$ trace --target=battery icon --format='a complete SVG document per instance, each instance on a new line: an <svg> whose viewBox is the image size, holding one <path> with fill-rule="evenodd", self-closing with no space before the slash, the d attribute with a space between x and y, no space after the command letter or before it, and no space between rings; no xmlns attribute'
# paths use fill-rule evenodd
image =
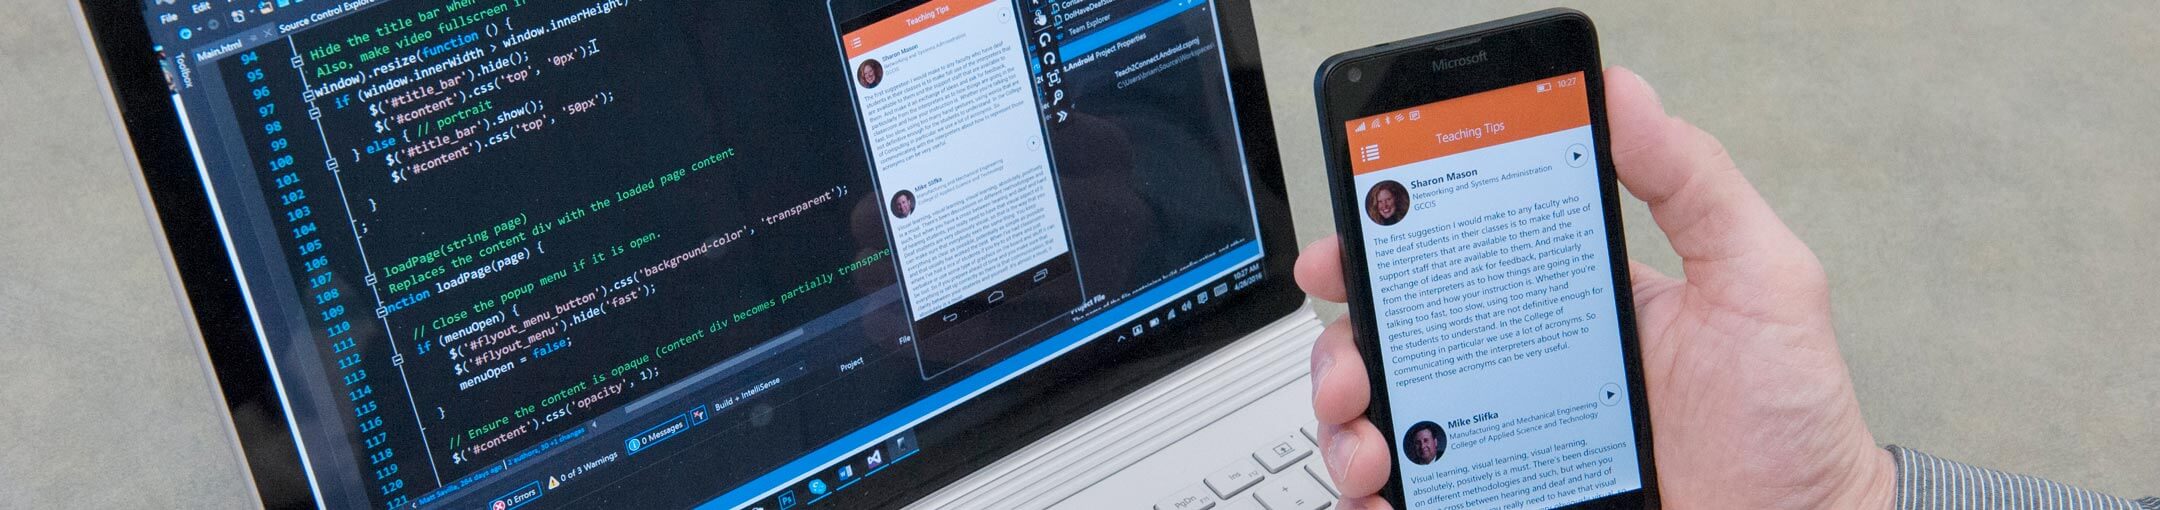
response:
<svg viewBox="0 0 2160 510"><path fill-rule="evenodd" d="M1537 93L1544 93L1549 91L1553 88L1551 83L1541 83L1536 87Z"/></svg>

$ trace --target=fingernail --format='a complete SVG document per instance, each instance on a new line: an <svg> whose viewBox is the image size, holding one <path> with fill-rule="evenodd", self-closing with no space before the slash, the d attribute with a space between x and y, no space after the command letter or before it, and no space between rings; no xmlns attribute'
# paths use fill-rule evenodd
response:
<svg viewBox="0 0 2160 510"><path fill-rule="evenodd" d="M1339 487L1343 484L1349 460L1354 457L1361 445L1350 431L1345 430L1337 432L1331 440L1331 455L1326 456L1331 477Z"/></svg>

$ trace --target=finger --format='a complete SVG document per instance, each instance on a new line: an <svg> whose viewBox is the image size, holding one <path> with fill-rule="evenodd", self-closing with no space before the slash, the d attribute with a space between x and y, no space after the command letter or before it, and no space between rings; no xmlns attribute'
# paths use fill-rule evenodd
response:
<svg viewBox="0 0 2160 510"><path fill-rule="evenodd" d="M1804 247L1740 172L1719 141L1706 132L1682 120L1667 115L1655 93L1643 79L1625 68L1615 67L1608 72L1607 86L1614 161L1619 177L1630 193L1648 203L1655 219L1685 263L1690 281L1716 280L1745 281L1774 269L1790 269L1764 257L1785 257L1807 253Z"/></svg>
<svg viewBox="0 0 2160 510"><path fill-rule="evenodd" d="M1384 437L1370 420L1358 419L1346 424L1321 426L1321 451L1331 479L1345 499L1376 494L1386 481L1393 458Z"/></svg>
<svg viewBox="0 0 2160 510"><path fill-rule="evenodd" d="M1310 295L1328 301L1340 303L1347 301L1341 258L1341 248L1338 235L1329 235L1310 244L1301 252L1295 266L1295 278L1301 288Z"/></svg>
<svg viewBox="0 0 2160 510"><path fill-rule="evenodd" d="M1347 319L1339 318L1324 329L1315 344L1312 365L1313 403L1316 419L1322 424L1342 424L1361 417L1365 412L1370 400L1370 388L1365 366L1354 344L1352 329Z"/></svg>

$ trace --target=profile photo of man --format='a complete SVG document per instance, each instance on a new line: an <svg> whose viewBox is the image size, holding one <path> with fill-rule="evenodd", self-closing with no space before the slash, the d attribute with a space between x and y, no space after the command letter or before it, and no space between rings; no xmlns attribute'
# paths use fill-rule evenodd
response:
<svg viewBox="0 0 2160 510"><path fill-rule="evenodd" d="M891 202L891 211L895 218L903 219L912 215L916 208L916 198L911 191L903 190L893 195Z"/></svg>
<svg viewBox="0 0 2160 510"><path fill-rule="evenodd" d="M858 67L856 75L859 84L865 89L873 89L882 83L884 72L880 61L873 59L862 61Z"/></svg>
<svg viewBox="0 0 2160 510"><path fill-rule="evenodd" d="M1446 446L1446 433L1437 423L1425 421L1413 425L1405 435L1402 444L1405 456L1413 463L1419 465L1427 465L1437 460L1444 453Z"/></svg>
<svg viewBox="0 0 2160 510"><path fill-rule="evenodd" d="M1382 182L1372 187L1365 201L1366 214L1374 223L1384 226L1392 226L1402 221L1410 208L1409 195L1406 188L1400 183L1392 180Z"/></svg>

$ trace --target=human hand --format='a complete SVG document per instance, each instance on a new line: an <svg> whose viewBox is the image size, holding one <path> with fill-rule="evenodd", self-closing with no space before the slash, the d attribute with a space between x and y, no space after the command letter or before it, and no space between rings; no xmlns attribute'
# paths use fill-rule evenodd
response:
<svg viewBox="0 0 2160 510"><path fill-rule="evenodd" d="M1866 428L1830 319L1827 281L1819 262L1758 195L1714 137L1684 121L1667 115L1651 87L1632 72L1615 66L1606 75L1614 161L1621 181L1632 194L1648 203L1656 222L1683 260L1684 280L1671 278L1637 261L1630 266L1662 501L1666 507L1687 509L1890 508L1895 464ZM1380 431L1363 416L1370 400L1368 374L1353 342L1350 324L1340 319L1328 326L1315 346L1312 368L1315 414L1321 424L1321 451L1348 508L1389 508L1375 495L1387 479L1394 457ZM1307 247L1297 263L1296 280L1312 296L1336 302L1346 301L1339 240L1331 236Z"/></svg>

